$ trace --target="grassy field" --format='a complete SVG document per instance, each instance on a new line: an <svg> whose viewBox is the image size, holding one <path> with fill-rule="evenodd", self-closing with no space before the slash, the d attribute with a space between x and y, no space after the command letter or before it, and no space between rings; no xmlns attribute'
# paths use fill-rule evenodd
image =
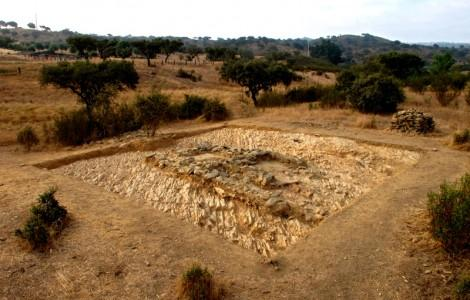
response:
<svg viewBox="0 0 470 300"><path fill-rule="evenodd" d="M257 116L263 116L284 121L293 121L310 120L315 124L321 127L352 127L384 129L389 127L390 116L370 116L343 109L309 109L307 104L280 108L271 108L259 110L255 109L241 87L224 81L220 80L218 72L220 65L208 63L199 65L171 64L162 65L159 59L154 67L147 67L146 62L137 58L134 62L140 77L140 82L136 90L124 92L118 95L116 101L120 102L133 101L138 94L145 94L154 90L158 90L170 95L173 101L181 101L185 94L195 94L212 98L217 98L224 102L232 113L232 118L243 118ZM11 54L0 56L0 115L0 145L15 144L16 134L19 129L28 124L34 126L40 133L44 124L51 121L60 111L73 109L79 107L75 96L67 91L48 86L41 86L38 79L41 67L45 64L56 63L49 61L31 61ZM466 105L462 96L449 107L441 107L430 93L420 95L407 91L407 100L401 107L406 108L414 107L425 112L431 113L435 118L440 133L447 135L457 130L470 127L470 106ZM303 73L304 80L294 85L329 84L335 84L335 74L327 73L320 76L310 73ZM176 72L181 68L188 71L193 70L202 77L202 81L196 82L176 77ZM177 57L172 57L169 61L178 61ZM21 67L21 75L17 73L17 67ZM283 90L284 86L277 88Z"/></svg>

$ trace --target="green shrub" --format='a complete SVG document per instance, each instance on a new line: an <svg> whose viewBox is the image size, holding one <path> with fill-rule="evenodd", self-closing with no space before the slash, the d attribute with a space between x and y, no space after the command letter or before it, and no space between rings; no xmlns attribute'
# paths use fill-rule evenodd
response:
<svg viewBox="0 0 470 300"><path fill-rule="evenodd" d="M324 86L319 91L320 97L319 99L320 107L325 108L345 108L348 104L344 95L344 94L339 91L338 90L335 86Z"/></svg>
<svg viewBox="0 0 470 300"><path fill-rule="evenodd" d="M217 289L214 284L212 274L206 269L201 268L199 265L194 265L187 271L183 274L180 285L178 299L197 300L209 300L222 299L223 293L221 289Z"/></svg>
<svg viewBox="0 0 470 300"><path fill-rule="evenodd" d="M31 210L32 215L38 217L45 224L49 226L59 227L64 221L67 214L67 210L58 203L54 196L57 190L56 188L51 188L42 194L38 198L38 204L32 207Z"/></svg>
<svg viewBox="0 0 470 300"><path fill-rule="evenodd" d="M176 77L187 79L189 79L194 82L201 81L202 79L202 75L197 75L195 71L193 70L189 71L185 71L185 70L180 68L177 72Z"/></svg>
<svg viewBox="0 0 470 300"><path fill-rule="evenodd" d="M48 244L50 237L49 233L43 221L39 217L35 216L31 216L28 220L24 226L22 230L18 229L14 232L17 236L26 240L27 240L33 249L37 249L45 247Z"/></svg>
<svg viewBox="0 0 470 300"><path fill-rule="evenodd" d="M229 113L224 103L223 103L218 100L210 100L205 103L205 104L203 112L203 115L206 121L221 121L227 119L229 115Z"/></svg>
<svg viewBox="0 0 470 300"><path fill-rule="evenodd" d="M449 252L456 253L470 248L470 174L465 174L458 182L452 183L445 183L441 185L439 193L429 193L428 198L428 208L431 218L431 228L433 236L440 241L445 249Z"/></svg>
<svg viewBox="0 0 470 300"><path fill-rule="evenodd" d="M17 142L22 145L23 145L25 149L29 152L30 151L32 146L39 144L39 140L36 133L35 132L31 126L26 126L18 132L17 137Z"/></svg>
<svg viewBox="0 0 470 300"><path fill-rule="evenodd" d="M67 210L59 204L54 195L58 189L54 188L49 188L49 190L39 195L38 200L37 198L38 203L32 207L30 216L23 229L18 229L14 232L17 236L27 240L33 249L37 249L44 248L49 242L51 237L59 234L63 227L67 214Z"/></svg>
<svg viewBox="0 0 470 300"><path fill-rule="evenodd" d="M258 107L274 107L285 106L289 104L289 102L284 94L279 92L273 91L269 91L260 95L258 99Z"/></svg>
<svg viewBox="0 0 470 300"><path fill-rule="evenodd" d="M93 132L90 126L89 120L86 111L83 109L61 113L54 121L54 127L53 129L55 138L60 144L74 146L80 145L91 141Z"/></svg>
<svg viewBox="0 0 470 300"><path fill-rule="evenodd" d="M311 86L307 87L298 87L290 90L286 93L285 98L291 103L296 103L313 102L319 99L320 97L318 90L316 86Z"/></svg>
<svg viewBox="0 0 470 300"><path fill-rule="evenodd" d="M206 98L200 96L194 95L185 95L185 101L181 104L180 104L178 117L181 119L194 119L202 115L206 104L209 100Z"/></svg>
<svg viewBox="0 0 470 300"><path fill-rule="evenodd" d="M136 102L136 106L138 113L140 122L142 123L147 132L148 136L154 136L157 128L163 122L171 120L172 116L169 101L167 96L159 93L154 93L148 96L139 96Z"/></svg>
<svg viewBox="0 0 470 300"><path fill-rule="evenodd" d="M124 103L111 106L112 107L104 107L94 113L95 117L95 127L93 135L95 139L99 139L116 136L128 132L138 130L142 125L139 119L135 105L136 104L128 104Z"/></svg>
<svg viewBox="0 0 470 300"><path fill-rule="evenodd" d="M456 285L455 290L456 299L461 300L469 300L470 298L470 275L468 274L463 274L460 278Z"/></svg>
<svg viewBox="0 0 470 300"><path fill-rule="evenodd" d="M375 74L365 77L361 77L355 80L351 88L348 99L352 106L354 108L364 113L372 113L376 114L385 113L392 113L397 111L397 106L404 101L405 97L403 91L398 83L392 77L388 77L380 74Z"/></svg>
<svg viewBox="0 0 470 300"><path fill-rule="evenodd" d="M415 75L413 76L412 76L406 80L406 85L414 92L420 94L424 94L424 93L429 85L430 84L430 80L428 76L422 75Z"/></svg>
<svg viewBox="0 0 470 300"><path fill-rule="evenodd" d="M456 145L460 145L468 143L470 143L470 130L468 129L462 130L464 131L454 133L453 140L453 144Z"/></svg>

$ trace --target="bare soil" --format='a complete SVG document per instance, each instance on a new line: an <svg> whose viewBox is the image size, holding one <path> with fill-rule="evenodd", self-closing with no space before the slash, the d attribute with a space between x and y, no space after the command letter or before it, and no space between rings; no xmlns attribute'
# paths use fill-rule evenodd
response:
<svg viewBox="0 0 470 300"><path fill-rule="evenodd" d="M167 128L153 140L137 137L124 141L113 140L77 149L22 153L11 146L0 148L0 295L5 299L72 299L83 298L174 299L175 283L184 270L196 261L208 267L219 281L224 283L231 299L402 299L445 298L449 296L452 279L462 267L447 267L448 258L438 251L429 251L431 240L425 233L426 216L424 212L427 192L437 189L444 180L453 180L470 170L470 154L447 148L444 138L434 137L405 136L381 130L365 130L352 128L341 130L316 127L308 122L289 122L262 117L230 121L229 126L248 128L278 130L282 132L315 134L323 137L339 136L373 145L383 145L420 152L421 157L415 165L373 187L353 204L326 219L303 239L294 244L287 250L268 260L253 251L238 246L216 234L142 204L136 199L132 199L109 192L102 188L39 166L57 165L83 158L134 149L176 143L173 139L187 135L182 128ZM51 185L59 186L57 197L71 213L71 222L49 253L35 253L23 248L12 232L24 222L35 197ZM413 242L417 235L423 243ZM468 266L468 261L464 260L459 266ZM442 262L435 261L439 255Z"/></svg>

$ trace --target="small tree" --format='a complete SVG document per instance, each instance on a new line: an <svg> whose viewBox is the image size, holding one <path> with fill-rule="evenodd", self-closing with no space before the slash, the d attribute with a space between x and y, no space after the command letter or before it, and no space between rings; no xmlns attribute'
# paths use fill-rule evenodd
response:
<svg viewBox="0 0 470 300"><path fill-rule="evenodd" d="M247 89L246 93L251 97L255 105L258 106L257 98L261 90L267 91L272 89L272 87L280 83L281 83L288 87L293 81L298 79L298 76L290 70L284 65L279 63L269 62L262 60L234 60L225 62L220 70L221 77L226 80L232 81Z"/></svg>
<svg viewBox="0 0 470 300"><path fill-rule="evenodd" d="M170 107L168 97L162 94L156 93L149 96L140 96L137 98L136 105L140 121L143 124L148 136L154 136L157 129L161 123L167 121L171 118Z"/></svg>
<svg viewBox="0 0 470 300"><path fill-rule="evenodd" d="M414 54L409 53L389 52L390 53L380 55L378 58L379 63L381 63L390 74L395 77L401 80L404 80L414 75L422 74L425 63L420 57Z"/></svg>
<svg viewBox="0 0 470 300"><path fill-rule="evenodd" d="M119 41L116 46L115 50L116 52L116 56L122 59L125 59L131 56L132 56L132 47L130 43L126 41Z"/></svg>
<svg viewBox="0 0 470 300"><path fill-rule="evenodd" d="M165 55L165 63L167 62L171 54L172 54L179 51L183 46L183 42L182 42L179 40L163 40L161 49L162 51Z"/></svg>
<svg viewBox="0 0 470 300"><path fill-rule="evenodd" d="M99 55L101 59L105 60L108 58L116 55L116 49L117 41L115 40L110 40L104 39L102 40L97 40L96 43L97 50Z"/></svg>
<svg viewBox="0 0 470 300"><path fill-rule="evenodd" d="M138 75L132 63L123 61L107 61L97 64L82 61L73 63L64 62L54 66L44 66L41 72L40 82L44 85L51 84L59 88L67 89L77 95L80 102L84 104L91 127L93 127L93 110L100 105L108 105L113 96L118 92L126 88L134 89L139 79Z"/></svg>
<svg viewBox="0 0 470 300"><path fill-rule="evenodd" d="M25 147L25 150L29 152L31 150L32 146L39 144L39 140L36 133L35 132L31 126L26 126L26 127L19 131L17 137L17 142Z"/></svg>
<svg viewBox="0 0 470 300"><path fill-rule="evenodd" d="M14 28L18 28L18 23L14 21L10 21L6 23L6 25Z"/></svg>
<svg viewBox="0 0 470 300"><path fill-rule="evenodd" d="M84 58L88 60L90 56L93 51L96 51L97 47L96 43L97 43L96 39L92 37L88 36L75 36L71 37L66 40L69 45L70 45L72 53L73 52L77 52L79 57Z"/></svg>
<svg viewBox="0 0 470 300"><path fill-rule="evenodd" d="M37 28L36 27L34 23L31 22L27 24L28 28L33 29Z"/></svg>
<svg viewBox="0 0 470 300"><path fill-rule="evenodd" d="M405 98L403 91L400 86L393 77L388 77L381 74L375 74L366 77L362 76L355 80L351 88L348 92L348 99L352 106L361 112L368 113L392 113L396 111L398 104L403 102Z"/></svg>
<svg viewBox="0 0 470 300"><path fill-rule="evenodd" d="M161 51L162 43L160 39L155 39L150 41L148 40L141 40L135 41L131 44L137 49L137 51L147 59L147 64L150 68L151 64L151 59L157 58L156 57L156 55Z"/></svg>
<svg viewBox="0 0 470 300"><path fill-rule="evenodd" d="M203 53L203 49L199 48L201 47L191 45L186 48L186 52L188 61L193 61L195 58L197 62L199 59L199 55Z"/></svg>

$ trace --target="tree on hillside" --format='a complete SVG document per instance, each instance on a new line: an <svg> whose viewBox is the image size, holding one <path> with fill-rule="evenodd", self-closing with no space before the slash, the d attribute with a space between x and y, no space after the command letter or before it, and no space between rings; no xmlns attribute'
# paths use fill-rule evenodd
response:
<svg viewBox="0 0 470 300"><path fill-rule="evenodd" d="M5 21L1 20L0 21L0 28L3 27L7 27L7 23Z"/></svg>
<svg viewBox="0 0 470 300"><path fill-rule="evenodd" d="M182 42L179 40L162 40L162 44L161 48L162 52L165 54L165 63L167 62L171 54L180 51L183 46L183 42Z"/></svg>
<svg viewBox="0 0 470 300"><path fill-rule="evenodd" d="M66 42L70 45L71 49L72 52L77 53L79 57L84 58L88 60L93 51L96 51L96 39L90 36L74 36L67 39Z"/></svg>
<svg viewBox="0 0 470 300"><path fill-rule="evenodd" d="M42 25L38 26L45 31L47 32L51 31L51 28L47 26Z"/></svg>
<svg viewBox="0 0 470 300"><path fill-rule="evenodd" d="M137 51L147 59L147 66L151 66L150 60L155 58L160 51L161 49L161 41L158 39L154 39L150 41L146 40L141 40L132 42L132 44Z"/></svg>
<svg viewBox="0 0 470 300"><path fill-rule="evenodd" d="M342 51L340 47L329 39L323 39L323 37L320 41L320 44L313 46L310 51L310 55L313 57L322 58L327 60L336 65L342 61Z"/></svg>
<svg viewBox="0 0 470 300"><path fill-rule="evenodd" d="M45 65L41 71L40 80L41 84L46 85L50 84L60 88L67 89L78 96L78 100L85 105L90 128L93 128L94 124L93 112L97 107L108 106L112 98L120 91L126 88L135 89L139 78L137 73L132 63L121 61L107 61L97 64L81 61L73 63L64 62L51 66Z"/></svg>
<svg viewBox="0 0 470 300"><path fill-rule="evenodd" d="M18 28L18 23L14 21L10 21L6 23L6 25L14 28Z"/></svg>
<svg viewBox="0 0 470 300"><path fill-rule="evenodd" d="M31 22L27 24L28 28L33 29L37 28L36 27L34 23Z"/></svg>
<svg viewBox="0 0 470 300"><path fill-rule="evenodd" d="M380 55L378 58L379 63L381 63L389 73L398 79L404 80L414 75L418 75L422 73L425 63L420 57L414 54L408 53L388 52L390 53Z"/></svg>
<svg viewBox="0 0 470 300"><path fill-rule="evenodd" d="M222 78L228 81L232 81L247 89L246 93L251 97L255 106L258 105L257 97L262 90L267 91L272 89L272 87L280 83L281 83L288 87L293 81L298 79L298 76L290 70L284 64L270 62L263 60L231 60L224 63L220 70L220 74Z"/></svg>

